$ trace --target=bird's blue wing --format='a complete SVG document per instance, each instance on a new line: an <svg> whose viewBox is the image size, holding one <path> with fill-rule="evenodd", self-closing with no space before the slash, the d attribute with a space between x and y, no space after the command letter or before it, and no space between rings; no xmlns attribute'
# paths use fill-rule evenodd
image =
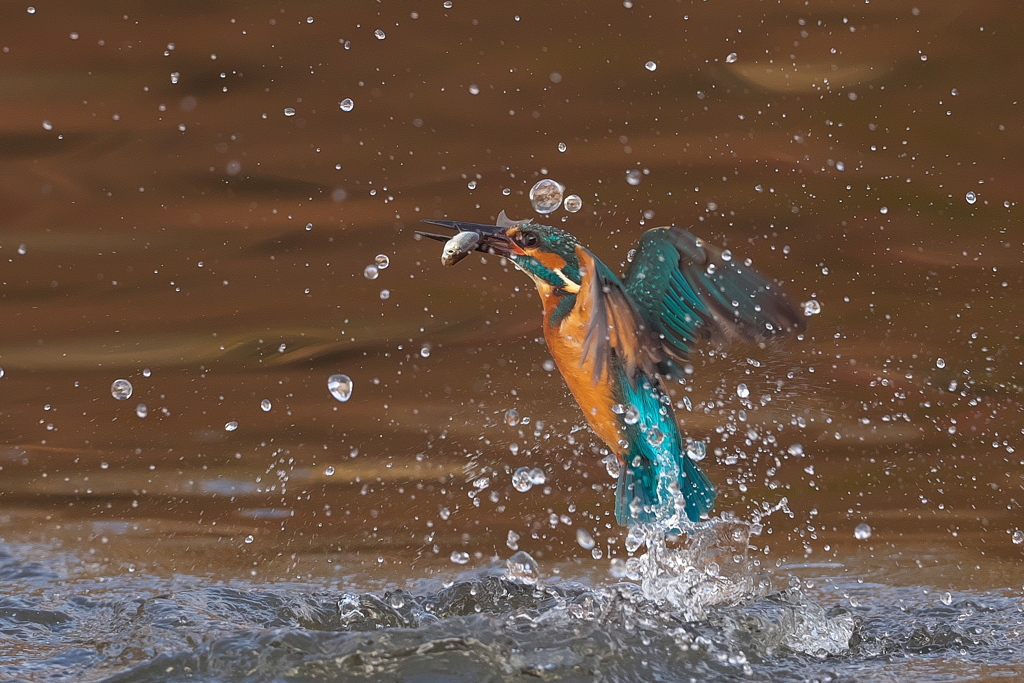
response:
<svg viewBox="0 0 1024 683"><path fill-rule="evenodd" d="M726 340L737 337L757 342L778 334L806 328L804 318L790 302L780 287L756 271L747 263L740 262L681 228L667 227L648 230L641 238L637 251L623 279L625 292L629 295L646 323L660 337L662 349L675 361L686 361L693 345L700 339ZM658 369L663 374L676 374L673 362L662 362Z"/></svg>
<svg viewBox="0 0 1024 683"><path fill-rule="evenodd" d="M623 463L616 492L616 516L619 523L644 522L667 518L674 513L676 500L681 496L686 517L695 522L712 508L716 490L697 465L682 450L681 439L674 415L663 401L667 398L656 375L667 364L671 364L654 328L648 322L623 283L600 261L582 246L576 246L576 253L580 267L581 281L576 304L588 322L581 355L583 362L593 361L595 383L606 381L612 385L613 396L636 412L637 419L621 423L622 435L629 447L622 455Z"/></svg>

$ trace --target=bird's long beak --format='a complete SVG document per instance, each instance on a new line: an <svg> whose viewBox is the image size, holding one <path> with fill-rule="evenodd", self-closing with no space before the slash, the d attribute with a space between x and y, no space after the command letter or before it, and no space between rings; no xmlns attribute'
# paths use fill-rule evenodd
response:
<svg viewBox="0 0 1024 683"><path fill-rule="evenodd" d="M505 234L507 226L481 224L459 221L424 219L422 222L447 228L459 232L474 232L481 238L472 250L508 257L511 253L511 241ZM443 235L421 231L416 231L417 235L431 239L447 242L451 239L452 235Z"/></svg>

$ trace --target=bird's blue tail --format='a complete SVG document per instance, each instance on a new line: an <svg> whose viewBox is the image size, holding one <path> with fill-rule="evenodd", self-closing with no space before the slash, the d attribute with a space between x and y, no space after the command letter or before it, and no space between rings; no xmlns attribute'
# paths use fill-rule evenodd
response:
<svg viewBox="0 0 1024 683"><path fill-rule="evenodd" d="M708 513L713 506L716 495L715 487L694 461L683 452L675 454L665 451L659 451L653 459L642 454L634 455L631 462L622 466L619 475L616 492L616 518L619 524L648 523L668 519L676 512L678 500L687 518L695 522Z"/></svg>
<svg viewBox="0 0 1024 683"><path fill-rule="evenodd" d="M621 524L667 521L681 511L691 521L697 521L712 508L716 494L714 486L685 451L675 418L668 405L666 396L658 382L646 379L633 383L623 380L620 384L625 402L635 414L635 419L623 419L622 426L626 441L616 491L616 520Z"/></svg>

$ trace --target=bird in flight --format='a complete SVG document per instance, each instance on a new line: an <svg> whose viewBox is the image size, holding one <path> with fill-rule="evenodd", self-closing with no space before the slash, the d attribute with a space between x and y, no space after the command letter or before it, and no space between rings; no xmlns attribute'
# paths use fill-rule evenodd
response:
<svg viewBox="0 0 1024 683"><path fill-rule="evenodd" d="M694 460L687 455L663 379L681 379L692 347L701 340L723 342L738 338L756 342L806 328L804 319L779 286L730 254L675 226L646 230L624 275L620 278L568 231L527 221L510 221L502 211L495 225L446 220L424 220L428 223L457 231L453 236L417 231L421 236L446 242L442 255L443 265L454 265L474 251L504 256L534 281L543 304L543 332L553 360L592 429L616 457L619 465L615 510L618 524L669 522L681 514L694 523L709 514L714 502L716 489Z"/></svg>

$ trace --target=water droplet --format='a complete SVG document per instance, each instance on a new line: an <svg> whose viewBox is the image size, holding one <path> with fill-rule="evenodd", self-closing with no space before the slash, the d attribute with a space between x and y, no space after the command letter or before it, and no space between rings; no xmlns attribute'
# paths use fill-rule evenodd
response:
<svg viewBox="0 0 1024 683"><path fill-rule="evenodd" d="M686 455L692 460L696 462L703 460L706 456L706 444L700 441L690 441L686 447Z"/></svg>
<svg viewBox="0 0 1024 683"><path fill-rule="evenodd" d="M354 106L354 101L350 98L345 98L339 103L339 107L342 111L349 112L353 110Z"/></svg>
<svg viewBox="0 0 1024 683"><path fill-rule="evenodd" d="M535 211L541 214L548 214L556 210L562 203L564 188L561 184L551 179L542 179L535 184L531 189L529 193L529 198Z"/></svg>
<svg viewBox="0 0 1024 683"><path fill-rule="evenodd" d="M470 84L468 88L469 93L473 95L475 95L479 94L480 90L479 86L476 84Z"/></svg>
<svg viewBox="0 0 1024 683"><path fill-rule="evenodd" d="M140 418L146 418L148 414L148 409L145 403L139 403L136 407L136 415Z"/></svg>
<svg viewBox="0 0 1024 683"><path fill-rule="evenodd" d="M253 543L254 541L254 537L253 535L249 535L245 537L244 542L244 543L249 544Z"/></svg>
<svg viewBox="0 0 1024 683"><path fill-rule="evenodd" d="M795 457L799 457L804 455L804 450L801 444L795 443L788 447L787 452L791 455Z"/></svg>
<svg viewBox="0 0 1024 683"><path fill-rule="evenodd" d="M42 123L42 127L46 130L48 131L53 129L53 125L51 121L47 120L43 120Z"/></svg>
<svg viewBox="0 0 1024 683"><path fill-rule="evenodd" d="M351 396L353 389L353 381L347 375L341 374L330 375L327 384L328 388L332 396L337 400L341 402L347 402Z"/></svg>
<svg viewBox="0 0 1024 683"><path fill-rule="evenodd" d="M426 343L421 346L419 353L422 358L428 358L431 354L431 345L428 343Z"/></svg>
<svg viewBox="0 0 1024 683"><path fill-rule="evenodd" d="M977 197L976 192L970 191L966 193L965 198L968 204L974 205L977 201Z"/></svg>
<svg viewBox="0 0 1024 683"><path fill-rule="evenodd" d="M551 359L545 359L542 363L542 367L546 372L551 372L555 370L555 362Z"/></svg>
<svg viewBox="0 0 1024 683"><path fill-rule="evenodd" d="M565 199L563 204L566 211L572 213L576 213L582 208L583 204L582 200L577 194L570 194Z"/></svg>
<svg viewBox="0 0 1024 683"><path fill-rule="evenodd" d="M734 63L736 62L738 58L738 54L734 52L733 53L729 53L726 57L725 61L728 63Z"/></svg>
<svg viewBox="0 0 1024 683"><path fill-rule="evenodd" d="M18 248L17 249L17 253L20 255L25 255L27 252L27 246L24 244L19 244Z"/></svg>
<svg viewBox="0 0 1024 683"><path fill-rule="evenodd" d="M453 551L450 556L450 561L455 564L464 565L469 562L470 556L468 552L457 551Z"/></svg>
<svg viewBox="0 0 1024 683"><path fill-rule="evenodd" d="M468 190L474 190L476 189L478 185L476 180L472 180L467 183Z"/></svg>
<svg viewBox="0 0 1024 683"><path fill-rule="evenodd" d="M510 426L515 426L519 424L520 417L518 411L514 408L506 411L504 418L506 423Z"/></svg>
<svg viewBox="0 0 1024 683"><path fill-rule="evenodd" d="M1 369L0 367L0 378L4 377L5 376L5 372L2 367Z"/></svg>
<svg viewBox="0 0 1024 683"><path fill-rule="evenodd" d="M591 550L596 544L594 538L588 531L582 528L577 528L575 534L578 545L585 550Z"/></svg>
<svg viewBox="0 0 1024 683"><path fill-rule="evenodd" d="M532 488L533 484L531 480L530 472L529 468L521 467L516 469L512 476L512 482L515 489L520 492L524 492L528 491Z"/></svg>
<svg viewBox="0 0 1024 683"><path fill-rule="evenodd" d="M376 29L374 32L375 37L379 40L383 40L387 37L384 31L380 29Z"/></svg>
<svg viewBox="0 0 1024 683"><path fill-rule="evenodd" d="M623 415L623 420L625 424L630 425L636 424L639 420L640 416L639 411L632 405L626 407L625 411Z"/></svg>
<svg viewBox="0 0 1024 683"><path fill-rule="evenodd" d="M170 80L172 84L176 84L179 82L180 78L180 72L172 72L170 75Z"/></svg>
<svg viewBox="0 0 1024 683"><path fill-rule="evenodd" d="M292 117L294 116L296 112L294 108L289 107L284 109L284 115L287 117Z"/></svg>
<svg viewBox="0 0 1024 683"><path fill-rule="evenodd" d="M379 274L379 270L376 266L371 264L365 267L363 273L364 277L369 280L376 280Z"/></svg>
<svg viewBox="0 0 1024 683"><path fill-rule="evenodd" d="M523 551L518 551L509 558L506 563L507 571L506 575L508 579L517 582L528 585L535 585L539 579L539 566L535 559L527 553Z"/></svg>
<svg viewBox="0 0 1024 683"><path fill-rule="evenodd" d="M237 430L238 426L237 421L231 421L227 422L224 426L225 431L229 431L229 432Z"/></svg>
<svg viewBox="0 0 1024 683"><path fill-rule="evenodd" d="M608 454L602 461L610 477L618 479L621 469L621 464L619 461L617 456L613 454Z"/></svg>
<svg viewBox="0 0 1024 683"><path fill-rule="evenodd" d="M334 475L336 471L334 466L329 466L324 470L325 476L332 476Z"/></svg>
<svg viewBox="0 0 1024 683"><path fill-rule="evenodd" d="M546 481L546 474L542 469L534 467L529 472L530 480L531 484L536 485L543 485Z"/></svg>
<svg viewBox="0 0 1024 683"><path fill-rule="evenodd" d="M821 311L821 306L820 302L814 299L812 299L803 303L803 311L805 316L811 316L819 314Z"/></svg>
<svg viewBox="0 0 1024 683"><path fill-rule="evenodd" d="M563 153L567 151L567 147L566 143L562 142L559 142L557 146L558 152Z"/></svg>
<svg viewBox="0 0 1024 683"><path fill-rule="evenodd" d="M948 606L952 604L953 599L951 593L947 591L943 594L940 598L941 603Z"/></svg>
<svg viewBox="0 0 1024 683"><path fill-rule="evenodd" d="M379 296L381 300L386 300L390 298L390 290L386 289L382 289L379 295Z"/></svg>
<svg viewBox="0 0 1024 683"><path fill-rule="evenodd" d="M609 572L612 577L618 579L626 578L627 570L626 562L620 558L611 558L609 565Z"/></svg>
<svg viewBox="0 0 1024 683"><path fill-rule="evenodd" d="M116 399L120 401L126 400L131 397L133 390L132 384L126 379L116 379L111 386L111 395Z"/></svg>
<svg viewBox="0 0 1024 683"><path fill-rule="evenodd" d="M657 67L657 63L653 61L648 61L645 63L645 67L648 71L652 72L656 71Z"/></svg>
<svg viewBox="0 0 1024 683"><path fill-rule="evenodd" d="M940 357L941 358L937 358L935 364L937 368L941 369L945 368L946 364L945 360L944 359Z"/></svg>
<svg viewBox="0 0 1024 683"><path fill-rule="evenodd" d="M744 399L749 397L750 393L749 389L745 383L739 383L736 390L737 396Z"/></svg>
<svg viewBox="0 0 1024 683"><path fill-rule="evenodd" d="M385 254L379 254L375 257L374 262L376 266L379 270L383 270L389 267L390 261L389 257Z"/></svg>
<svg viewBox="0 0 1024 683"><path fill-rule="evenodd" d="M1013 532L1011 540L1014 544L1019 545L1024 544L1024 532L1018 529Z"/></svg>
<svg viewBox="0 0 1024 683"><path fill-rule="evenodd" d="M502 191L502 195L504 196L508 196L512 193L510 188L503 188Z"/></svg>
<svg viewBox="0 0 1024 683"><path fill-rule="evenodd" d="M653 427L647 431L646 438L649 444L654 447L658 447L663 443L665 436L661 430Z"/></svg>
<svg viewBox="0 0 1024 683"><path fill-rule="evenodd" d="M872 529L869 525L865 523L861 523L856 526L854 531L854 535L856 539L861 540L865 540L871 537L872 533Z"/></svg>
<svg viewBox="0 0 1024 683"><path fill-rule="evenodd" d="M260 404L261 411L268 412L272 409L272 402L268 399L263 399Z"/></svg>
<svg viewBox="0 0 1024 683"><path fill-rule="evenodd" d="M509 529L506 542L507 547L514 551L518 550L518 542L520 538L519 534L512 530Z"/></svg>
<svg viewBox="0 0 1024 683"><path fill-rule="evenodd" d="M642 174L640 170L636 169L630 169L625 172L626 180L628 184L632 186L636 186L640 184L642 180Z"/></svg>
<svg viewBox="0 0 1024 683"><path fill-rule="evenodd" d="M625 546L628 553L633 553L642 545L646 542L646 539L643 530L637 526L632 526L628 528Z"/></svg>
<svg viewBox="0 0 1024 683"><path fill-rule="evenodd" d="M439 515L442 520L447 520L450 516L450 510L446 507L442 507L439 512Z"/></svg>
<svg viewBox="0 0 1024 683"><path fill-rule="evenodd" d="M882 206L879 210L880 214L886 215L887 214L889 210L887 206Z"/></svg>

